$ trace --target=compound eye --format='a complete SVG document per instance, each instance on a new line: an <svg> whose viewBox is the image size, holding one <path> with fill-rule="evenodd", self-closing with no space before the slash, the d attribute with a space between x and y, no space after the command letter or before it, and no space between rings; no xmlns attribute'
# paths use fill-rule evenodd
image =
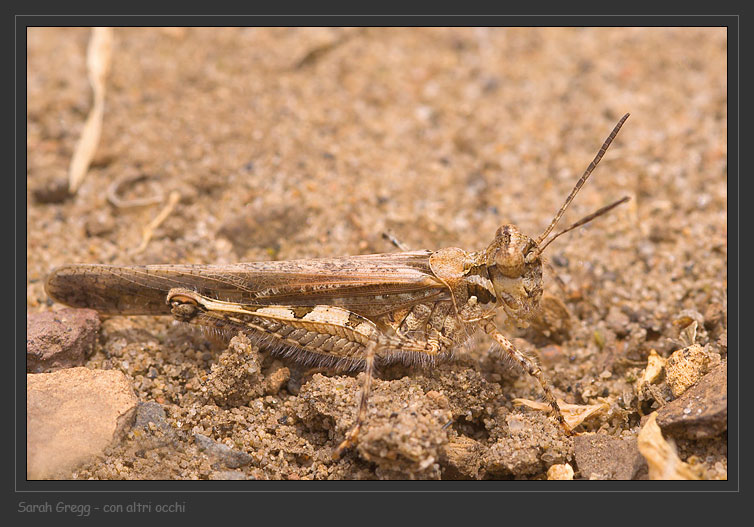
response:
<svg viewBox="0 0 754 527"><path fill-rule="evenodd" d="M184 295L176 294L168 297L169 304L174 307L180 305L190 305L197 306L198 304L195 299Z"/></svg>
<svg viewBox="0 0 754 527"><path fill-rule="evenodd" d="M169 291L166 300L171 309L172 314L176 319L188 322L201 313L201 309L194 293L190 291L178 288L174 288Z"/></svg>
<svg viewBox="0 0 754 527"><path fill-rule="evenodd" d="M198 304L193 299L183 298L179 298L175 298L170 301L171 309L171 314L178 320L188 322L201 313Z"/></svg>

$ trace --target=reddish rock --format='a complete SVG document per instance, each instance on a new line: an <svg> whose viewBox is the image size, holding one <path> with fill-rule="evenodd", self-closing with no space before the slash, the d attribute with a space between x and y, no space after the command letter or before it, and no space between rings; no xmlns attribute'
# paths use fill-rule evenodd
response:
<svg viewBox="0 0 754 527"><path fill-rule="evenodd" d="M712 438L727 431L727 363L723 363L706 375L695 385L690 388L680 397L658 410L657 423L663 431L677 437L684 437L690 439Z"/></svg>
<svg viewBox="0 0 754 527"><path fill-rule="evenodd" d="M64 310L27 314L27 373L37 373L48 372L83 365L87 358L93 351L101 324L97 312L90 309L62 309Z"/></svg>

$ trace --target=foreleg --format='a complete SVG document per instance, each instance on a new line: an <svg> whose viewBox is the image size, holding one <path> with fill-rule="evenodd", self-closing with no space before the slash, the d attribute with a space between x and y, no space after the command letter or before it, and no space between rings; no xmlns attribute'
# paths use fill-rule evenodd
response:
<svg viewBox="0 0 754 527"><path fill-rule="evenodd" d="M518 350L505 336L500 333L492 322L488 321L484 327L485 332L489 334L502 348L508 355L512 358L530 375L537 379L544 393L546 400L551 407L554 414L563 429L570 435L571 431L567 425L557 401L540 367L531 359Z"/></svg>

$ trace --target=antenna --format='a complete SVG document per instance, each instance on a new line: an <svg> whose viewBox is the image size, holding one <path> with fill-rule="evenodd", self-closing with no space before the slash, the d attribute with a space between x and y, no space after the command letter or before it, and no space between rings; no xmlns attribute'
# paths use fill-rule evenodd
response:
<svg viewBox="0 0 754 527"><path fill-rule="evenodd" d="M587 180L604 155L606 151L629 116L627 112L619 121L603 144L599 151L577 183L564 203L545 231L536 239L537 246L550 234L561 218L565 211L581 188ZM623 202L622 200L605 208L605 210L600 209L599 214L588 216L582 224L605 212L611 208ZM564 232L573 228L579 225L574 225ZM538 252L542 253L540 248Z"/></svg>
<svg viewBox="0 0 754 527"><path fill-rule="evenodd" d="M567 228L559 232L551 238L543 245L539 247L535 253L537 255L541 254L549 244L561 235L587 223L600 216L608 212L619 205L630 200L630 196L626 196L611 204L601 208L578 221Z"/></svg>

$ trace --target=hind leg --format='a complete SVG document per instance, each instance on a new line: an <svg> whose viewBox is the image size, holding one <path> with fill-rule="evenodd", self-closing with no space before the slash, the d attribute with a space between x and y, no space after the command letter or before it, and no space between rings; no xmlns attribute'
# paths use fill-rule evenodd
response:
<svg viewBox="0 0 754 527"><path fill-rule="evenodd" d="M362 425L365 420L367 411L369 394L371 389L374 372L374 365L378 342L375 340L371 340L365 350L365 359L366 365L364 378L355 422L344 439L337 448L333 454L333 459L339 459L345 450L351 448L355 444Z"/></svg>

